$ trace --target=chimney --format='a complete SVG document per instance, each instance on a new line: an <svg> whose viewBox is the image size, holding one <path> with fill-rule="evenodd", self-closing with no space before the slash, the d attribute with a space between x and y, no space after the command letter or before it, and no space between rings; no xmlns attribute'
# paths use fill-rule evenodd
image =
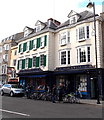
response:
<svg viewBox="0 0 104 120"><path fill-rule="evenodd" d="M58 21L52 18L50 18L47 20L50 26L51 22L52 22L57 26L59 26L61 23Z"/></svg>

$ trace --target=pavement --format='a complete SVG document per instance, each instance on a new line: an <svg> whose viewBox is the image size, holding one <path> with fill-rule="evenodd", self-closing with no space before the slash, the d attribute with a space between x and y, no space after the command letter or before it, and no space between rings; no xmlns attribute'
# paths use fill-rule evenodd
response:
<svg viewBox="0 0 104 120"><path fill-rule="evenodd" d="M104 102L104 101L100 100L100 104L97 104L97 100L96 99L92 100L94 99L80 99L80 103L84 104L97 105L102 106Z"/></svg>

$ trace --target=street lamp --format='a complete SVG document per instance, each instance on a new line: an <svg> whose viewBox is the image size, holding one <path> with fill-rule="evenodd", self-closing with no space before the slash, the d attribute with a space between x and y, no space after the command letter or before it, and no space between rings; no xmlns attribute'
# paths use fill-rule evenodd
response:
<svg viewBox="0 0 104 120"><path fill-rule="evenodd" d="M97 46L96 33L96 25L95 12L95 3L93 2L94 3L90 2L89 2L87 6L87 8L93 8L94 18L94 30L95 44L95 52L96 66L96 71L97 85L97 104L100 104L99 91L98 77L98 73L97 68L98 68L97 61Z"/></svg>

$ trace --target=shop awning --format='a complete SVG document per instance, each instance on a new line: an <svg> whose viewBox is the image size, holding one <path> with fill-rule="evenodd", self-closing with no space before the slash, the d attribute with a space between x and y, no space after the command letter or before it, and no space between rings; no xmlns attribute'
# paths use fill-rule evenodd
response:
<svg viewBox="0 0 104 120"><path fill-rule="evenodd" d="M46 75L31 75L25 76L26 75L22 76L19 77L28 77L30 78L31 77L37 78L42 77L46 77Z"/></svg>

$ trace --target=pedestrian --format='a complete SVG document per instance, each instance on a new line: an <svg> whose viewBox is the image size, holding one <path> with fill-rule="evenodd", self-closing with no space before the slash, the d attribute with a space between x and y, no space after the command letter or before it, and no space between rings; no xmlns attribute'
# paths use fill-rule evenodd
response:
<svg viewBox="0 0 104 120"><path fill-rule="evenodd" d="M65 88L64 83L60 83L58 88L58 92L59 102L62 101L62 98L65 93Z"/></svg>
<svg viewBox="0 0 104 120"><path fill-rule="evenodd" d="M53 85L52 92L52 102L55 103L56 91L56 85Z"/></svg>

